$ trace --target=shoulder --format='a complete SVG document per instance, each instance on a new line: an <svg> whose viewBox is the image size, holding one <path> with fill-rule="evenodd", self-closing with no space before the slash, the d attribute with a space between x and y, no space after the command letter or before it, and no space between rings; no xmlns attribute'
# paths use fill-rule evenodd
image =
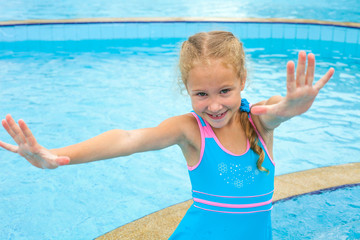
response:
<svg viewBox="0 0 360 240"><path fill-rule="evenodd" d="M198 124L196 119L191 113L187 113L187 114L180 115L169 118L163 121L158 127L158 128L163 129L162 130L175 135L179 137L177 142L180 144L186 142L192 142L192 139L194 139L194 132L198 132L198 135L200 135Z"/></svg>
<svg viewBox="0 0 360 240"><path fill-rule="evenodd" d="M201 135L197 120L191 113L187 113L187 114L176 116L168 119L165 121L171 122L171 125L176 127L177 131L181 132L181 137L177 142L178 144L183 150L191 148L196 148L194 149L200 148L201 136Z"/></svg>
<svg viewBox="0 0 360 240"><path fill-rule="evenodd" d="M182 131L186 131L189 129L187 128L192 128L195 126L197 126L197 121L195 117L190 113L185 114L172 117L171 117L163 121L160 125L165 125L163 124L170 125L171 125L175 127L184 130Z"/></svg>

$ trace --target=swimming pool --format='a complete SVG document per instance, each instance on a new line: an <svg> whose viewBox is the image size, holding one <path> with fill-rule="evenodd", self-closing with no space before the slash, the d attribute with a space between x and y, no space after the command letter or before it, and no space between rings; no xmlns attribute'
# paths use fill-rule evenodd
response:
<svg viewBox="0 0 360 240"><path fill-rule="evenodd" d="M245 91L245 97L254 102L285 91L285 77L283 73L288 59L295 59L300 48L316 53L318 76L332 66L336 71L334 78L321 93L314 106L308 113L285 124L276 134L274 155L277 163L276 175L318 167L358 161L359 150L357 137L360 133L359 121L360 91L358 80L360 76L359 61L360 50L358 29L311 25L243 23L176 23L131 23L95 24L65 24L3 27L0 56L1 115L11 112L15 118L23 118L28 122L40 143L51 148L78 142L112 128L130 129L151 126L172 115L185 113L192 110L188 98L179 94L176 84L176 62L179 44L189 34L203 29L218 28L234 31L244 42L247 54L250 83ZM61 236L65 239L86 239L93 238L135 219L168 206L191 198L190 187L186 166L178 148L170 148L163 151L133 155L129 157L76 166L70 166L51 171L38 170L11 154L2 152L3 166L0 171L0 215L7 220L0 223L0 237L7 239L49 239ZM289 149L288 144L297 146ZM106 40L110 34L113 40ZM50 31L46 35L41 31ZM348 118L339 118L344 114Z"/></svg>
<svg viewBox="0 0 360 240"><path fill-rule="evenodd" d="M360 215L358 214L360 207L360 184L346 186L341 186L336 188L319 191L289 199L275 202L272 214L273 234L274 239L334 239L347 239L351 240L360 239ZM297 227L291 227L295 225Z"/></svg>
<svg viewBox="0 0 360 240"><path fill-rule="evenodd" d="M360 2L356 0L338 1L333 1L319 0L315 2L310 0L295 0L291 1L281 0L274 1L270 0L253 1L251 0L228 0L224 1L210 0L202 0L194 1L188 0L176 1L166 0L144 1L122 1L104 0L100 2L95 0L79 1L68 0L58 1L46 1L34 0L30 1L24 0L13 0L11 1L3 1L1 5L1 13L0 20L54 19L116 17L191 17L195 16L202 17L233 17L274 18L311 19L346 22L360 22Z"/></svg>

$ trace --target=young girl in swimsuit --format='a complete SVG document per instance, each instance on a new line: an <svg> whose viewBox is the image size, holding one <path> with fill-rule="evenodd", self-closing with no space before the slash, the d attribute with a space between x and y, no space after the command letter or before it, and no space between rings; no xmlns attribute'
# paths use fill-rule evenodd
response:
<svg viewBox="0 0 360 240"><path fill-rule="evenodd" d="M271 205L274 186L274 163L272 157L274 129L287 120L308 110L311 106L321 88L327 83L334 73L332 68L319 80L313 85L315 61L314 54L308 54L307 59L304 51L299 52L297 69L291 60L287 65L287 93L285 97L274 96L267 100L251 105L240 96L246 81L245 56L242 44L231 32L214 31L207 33L198 33L183 43L180 54L180 68L182 80L191 99L194 112L169 118L156 127L127 131L118 129L109 131L83 142L62 148L48 150L39 144L23 120L19 120L18 125L9 114L1 123L17 144L13 145L0 141L0 146L25 158L36 167L53 169L63 165L76 164L129 155L134 153L161 149L175 144L180 147L187 162L191 181L194 202L170 239L271 239Z"/></svg>

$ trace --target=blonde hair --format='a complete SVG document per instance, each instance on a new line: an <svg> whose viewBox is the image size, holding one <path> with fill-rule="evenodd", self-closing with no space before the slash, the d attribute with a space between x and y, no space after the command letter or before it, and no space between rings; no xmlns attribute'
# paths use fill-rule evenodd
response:
<svg viewBox="0 0 360 240"><path fill-rule="evenodd" d="M222 59L224 63L232 66L236 74L241 81L246 81L245 55L243 45L232 33L223 31L213 31L209 32L204 32L198 33L192 36L187 40L183 42L180 53L179 65L181 76L181 81L186 87L190 70L197 64L201 63L204 64L209 63L209 59ZM263 149L259 145L259 140L257 134L248 117L248 113L240 111L240 123L245 132L246 136L250 143L250 147L259 157L257 161L257 168L261 171L270 172L262 166L265 156Z"/></svg>

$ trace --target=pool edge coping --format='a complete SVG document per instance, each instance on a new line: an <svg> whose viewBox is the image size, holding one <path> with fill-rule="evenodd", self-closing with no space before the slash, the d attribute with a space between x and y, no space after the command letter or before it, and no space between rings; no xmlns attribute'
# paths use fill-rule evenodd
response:
<svg viewBox="0 0 360 240"><path fill-rule="evenodd" d="M126 18L86 18L64 19L43 19L21 20L0 21L0 27L12 26L33 25L63 24L81 24L104 23L278 23L301 24L306 24L323 25L345 27L356 28L360 28L360 23L352 22L345 22L327 21L311 19L297 19L275 18L242 18L208 17L130 17Z"/></svg>
<svg viewBox="0 0 360 240"><path fill-rule="evenodd" d="M356 185L360 184L360 162L318 168L302 171L281 175L275 177L275 188L273 201L276 202L283 200L290 199L315 192L321 191L348 185ZM150 214L115 229L97 238L97 240L120 239L167 239L175 229L178 224L192 203L192 200L190 199Z"/></svg>

